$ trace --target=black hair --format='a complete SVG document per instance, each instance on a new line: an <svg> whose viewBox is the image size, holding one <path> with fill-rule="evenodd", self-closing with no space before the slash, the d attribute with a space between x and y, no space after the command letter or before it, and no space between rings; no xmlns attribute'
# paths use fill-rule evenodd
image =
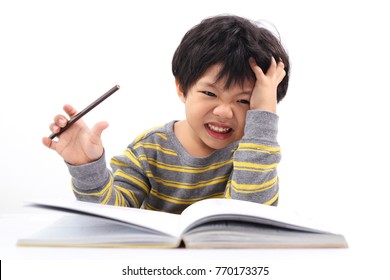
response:
<svg viewBox="0 0 390 280"><path fill-rule="evenodd" d="M290 64L288 55L281 43L280 39L267 29L247 19L232 15L221 15L205 19L188 31L175 51L172 62L172 71L180 86L185 95L190 87L195 84L210 67L216 64L222 65L217 81L226 76L225 88L229 88L231 85L238 84L242 85L246 80L255 81L255 76L248 62L249 58L253 57L265 74L268 69L273 56L277 62L282 60L285 66L286 75L279 85L277 91L277 101L279 102L286 94L288 86L290 68Z"/></svg>

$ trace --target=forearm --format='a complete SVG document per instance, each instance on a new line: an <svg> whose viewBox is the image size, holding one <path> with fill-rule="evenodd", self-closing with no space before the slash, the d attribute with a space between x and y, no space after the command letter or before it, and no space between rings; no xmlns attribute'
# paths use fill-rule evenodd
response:
<svg viewBox="0 0 390 280"><path fill-rule="evenodd" d="M113 171L110 171L107 167L104 153L101 158L94 162L80 166L73 166L68 164L69 171L72 177L72 185L73 191L77 199L84 201L120 206L140 208L142 203L150 189L140 164L129 148L122 155L112 158L110 162Z"/></svg>
<svg viewBox="0 0 390 280"><path fill-rule="evenodd" d="M276 205L278 200L278 185L277 166L281 159L280 148L277 142L277 136L278 116L270 112L253 110L248 112L244 136L233 156L233 172L226 193L226 197L230 197L236 199L252 201L265 204Z"/></svg>
<svg viewBox="0 0 390 280"><path fill-rule="evenodd" d="M77 199L84 201L100 203L102 202L110 191L112 184L113 179L112 175L110 171L106 166L106 162L104 154L101 158L96 161L86 164L80 166L76 166L66 163L71 176L72 189Z"/></svg>

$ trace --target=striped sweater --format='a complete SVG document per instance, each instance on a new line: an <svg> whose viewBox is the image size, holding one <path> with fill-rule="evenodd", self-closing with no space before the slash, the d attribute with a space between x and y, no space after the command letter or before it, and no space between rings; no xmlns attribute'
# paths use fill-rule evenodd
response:
<svg viewBox="0 0 390 280"><path fill-rule="evenodd" d="M174 121L160 127L152 129L144 133L134 140L121 155L113 157L110 162L111 169L107 168L104 154L98 161L80 166L68 165L72 180L73 191L79 200L121 206L134 207L176 213L180 213L187 207L193 203L208 198L228 198L252 201L272 205L277 205L279 193L277 172L276 168L280 160L280 149L276 141L278 116L270 112L250 110L247 114L244 135L241 141L233 143L223 149L217 150L207 157L196 158L187 153L173 132Z"/></svg>

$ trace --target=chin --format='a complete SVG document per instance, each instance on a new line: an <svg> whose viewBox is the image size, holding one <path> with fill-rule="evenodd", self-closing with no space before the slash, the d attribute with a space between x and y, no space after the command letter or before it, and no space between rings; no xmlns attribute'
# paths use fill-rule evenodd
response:
<svg viewBox="0 0 390 280"><path fill-rule="evenodd" d="M220 143L216 143L214 142L216 141L212 141L215 143L211 143L208 144L206 143L210 149L216 150L220 150L225 148L231 144L232 143L233 143L232 141Z"/></svg>

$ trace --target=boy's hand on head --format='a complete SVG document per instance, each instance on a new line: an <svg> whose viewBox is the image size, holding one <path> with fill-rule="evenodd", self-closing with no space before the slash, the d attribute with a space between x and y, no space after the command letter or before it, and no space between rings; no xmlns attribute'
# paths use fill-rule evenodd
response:
<svg viewBox="0 0 390 280"><path fill-rule="evenodd" d="M68 163L74 165L80 165L92 162L98 159L102 156L104 150L101 139L101 135L104 129L108 128L108 123L104 122L99 122L91 129L89 129L82 119L80 119L58 137L58 141L55 141L47 137L43 137L42 142L45 146L55 151ZM62 115L55 115L54 122L50 124L50 130L54 133L58 132L61 128L66 126L68 119ZM71 119L78 112L70 105L65 105L64 110Z"/></svg>
<svg viewBox="0 0 390 280"><path fill-rule="evenodd" d="M283 79L285 77L286 73L284 69L284 64L282 61L276 62L274 57L272 57L270 66L265 74L253 58L249 58L249 63L256 77L256 80L251 97L250 104L250 110L262 110L271 112L276 113L277 99L277 88L279 84Z"/></svg>

